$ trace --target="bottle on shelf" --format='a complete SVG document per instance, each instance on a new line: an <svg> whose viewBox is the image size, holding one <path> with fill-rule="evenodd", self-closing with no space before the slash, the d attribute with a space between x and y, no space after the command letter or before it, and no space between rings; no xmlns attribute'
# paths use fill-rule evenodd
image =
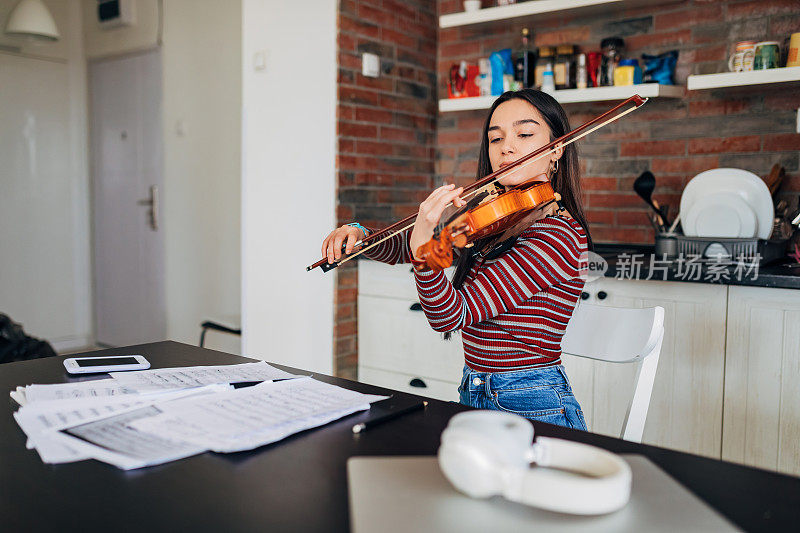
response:
<svg viewBox="0 0 800 533"><path fill-rule="evenodd" d="M579 89L584 89L588 87L587 73L586 56L585 54L579 54L578 57L576 73L576 87Z"/></svg>
<svg viewBox="0 0 800 533"><path fill-rule="evenodd" d="M553 65L550 61L545 68L543 72L543 79L541 89L544 92L552 93L556 90L554 74L553 69Z"/></svg>
<svg viewBox="0 0 800 533"><path fill-rule="evenodd" d="M574 48L572 45L561 45L557 47L557 54L555 59L554 68L555 85L557 90L575 88Z"/></svg>
<svg viewBox="0 0 800 533"><path fill-rule="evenodd" d="M540 89L542 88L544 79L544 72L547 70L552 70L552 65L554 50L549 47L539 47L538 57L536 62L534 86ZM548 69L548 65L551 67Z"/></svg>
<svg viewBox="0 0 800 533"><path fill-rule="evenodd" d="M614 72L614 86L629 85L633 85L642 83L642 71L636 59L622 59Z"/></svg>
<svg viewBox="0 0 800 533"><path fill-rule="evenodd" d="M514 77L515 81L519 82L523 88L533 87L535 82L534 69L535 71L535 54L530 47L530 33L528 28L522 28L522 45L516 56Z"/></svg>
<svg viewBox="0 0 800 533"><path fill-rule="evenodd" d="M611 37L601 40L601 46L603 55L602 58L600 86L614 86L614 71L618 65L624 50L624 39L617 37Z"/></svg>

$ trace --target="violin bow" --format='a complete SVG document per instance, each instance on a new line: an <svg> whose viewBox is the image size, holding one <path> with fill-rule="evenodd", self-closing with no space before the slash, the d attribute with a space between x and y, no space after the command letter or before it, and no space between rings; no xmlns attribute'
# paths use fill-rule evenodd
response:
<svg viewBox="0 0 800 533"><path fill-rule="evenodd" d="M539 160L609 124L638 109L650 99L633 95L608 111L574 129L544 146L520 158L514 162L464 187L463 199L475 194L478 190L503 178ZM326 257L306 267L307 272L319 266L326 272L343 264L385 241L413 227L417 214L413 214L356 242L353 247L363 246L361 249L329 264ZM611 115L632 102L634 106L607 119Z"/></svg>

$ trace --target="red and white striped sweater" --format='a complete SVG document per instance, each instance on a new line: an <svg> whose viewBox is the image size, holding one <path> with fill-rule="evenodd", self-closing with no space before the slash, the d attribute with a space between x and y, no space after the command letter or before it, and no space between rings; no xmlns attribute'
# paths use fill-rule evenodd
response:
<svg viewBox="0 0 800 533"><path fill-rule="evenodd" d="M493 260L476 260L461 289L455 289L443 272L425 271L415 273L419 299L427 319L434 330L442 332L461 330L466 364L475 371L494 372L527 369L561 364L561 340L585 283L579 276L580 255L588 249L585 231L574 219L551 215L537 221L524 231L510 250ZM391 264L411 261L409 231L386 241L365 254L372 259Z"/></svg>

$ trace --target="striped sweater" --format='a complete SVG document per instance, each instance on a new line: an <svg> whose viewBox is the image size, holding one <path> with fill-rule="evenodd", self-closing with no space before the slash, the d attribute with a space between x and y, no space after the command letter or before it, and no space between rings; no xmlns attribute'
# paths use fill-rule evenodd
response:
<svg viewBox="0 0 800 533"><path fill-rule="evenodd" d="M425 271L415 273L419 301L431 326L438 332L461 330L466 362L472 370L487 372L509 371L560 365L561 340L585 283L579 276L579 256L587 250L587 239L583 228L573 219L551 215L537 221L524 231L511 249L496 259L483 261L480 257L474 264L461 289L455 289L443 272ZM409 231L388 240L365 254L372 259L391 264L411 261Z"/></svg>

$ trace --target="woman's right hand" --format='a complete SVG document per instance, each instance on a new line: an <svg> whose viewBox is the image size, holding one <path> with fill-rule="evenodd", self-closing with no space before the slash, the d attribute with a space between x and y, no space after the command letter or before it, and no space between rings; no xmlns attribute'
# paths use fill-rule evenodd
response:
<svg viewBox="0 0 800 533"><path fill-rule="evenodd" d="M342 245L346 242L345 250L345 254L349 254L356 250L354 244L366 237L359 228L347 225L344 225L331 232L324 240L322 244L321 251L322 255L327 257L328 264L332 264L341 258L342 252Z"/></svg>
<svg viewBox="0 0 800 533"><path fill-rule="evenodd" d="M431 193L428 198L421 203L409 241L411 251L415 259L419 259L416 255L417 250L431 239L444 211L451 203L457 208L463 207L467 203L459 197L463 192L463 187L456 188L454 184L447 184L438 188Z"/></svg>

